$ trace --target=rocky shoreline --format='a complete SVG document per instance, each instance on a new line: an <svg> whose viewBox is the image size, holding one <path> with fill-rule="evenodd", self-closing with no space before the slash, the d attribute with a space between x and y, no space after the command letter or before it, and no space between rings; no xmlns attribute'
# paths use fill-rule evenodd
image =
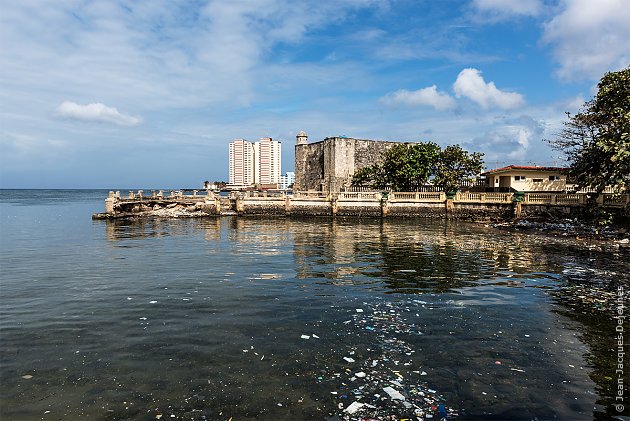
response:
<svg viewBox="0 0 630 421"><path fill-rule="evenodd" d="M586 246L586 248L603 251L610 248L615 249L630 250L630 237L628 229L621 227L604 226L600 227L585 223L575 219L567 219L551 221L547 221L540 219L527 218L510 221L494 223L490 225L491 227L512 232L521 232L529 234L542 235L559 239L566 239L566 242L570 242L578 246Z"/></svg>
<svg viewBox="0 0 630 421"><path fill-rule="evenodd" d="M185 205L173 203L166 206L162 206L156 205L152 207L146 206L142 208L136 209L130 212L118 212L115 216L107 213L98 213L92 215L92 219L96 220L113 219L140 219L149 217L166 218L198 218L216 215L210 211L208 206L203 203Z"/></svg>

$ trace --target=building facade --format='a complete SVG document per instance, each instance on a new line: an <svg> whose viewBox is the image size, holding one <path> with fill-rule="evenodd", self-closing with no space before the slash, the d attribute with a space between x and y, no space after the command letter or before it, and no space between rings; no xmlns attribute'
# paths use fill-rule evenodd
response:
<svg viewBox="0 0 630 421"><path fill-rule="evenodd" d="M254 163L255 157L253 144L243 139L237 139L229 144L229 184L235 186L248 186L254 184Z"/></svg>
<svg viewBox="0 0 630 421"><path fill-rule="evenodd" d="M544 192L564 192L567 188L566 168L556 167L530 166L523 166L511 165L504 167L488 171L482 174L486 177L486 186L496 191Z"/></svg>
<svg viewBox="0 0 630 421"><path fill-rule="evenodd" d="M293 172L287 172L286 175L281 176L280 179L280 189L285 190L289 189L290 185L291 187L295 180L295 173Z"/></svg>
<svg viewBox="0 0 630 421"><path fill-rule="evenodd" d="M260 141L253 143L243 139L237 139L229 144L229 184L233 187L249 187L257 185L269 187L280 183L281 165L281 142L273 140L272 138L261 138Z"/></svg>
<svg viewBox="0 0 630 421"><path fill-rule="evenodd" d="M262 138L254 144L254 184L268 185L280 183L281 169L281 142L273 140L272 138Z"/></svg>

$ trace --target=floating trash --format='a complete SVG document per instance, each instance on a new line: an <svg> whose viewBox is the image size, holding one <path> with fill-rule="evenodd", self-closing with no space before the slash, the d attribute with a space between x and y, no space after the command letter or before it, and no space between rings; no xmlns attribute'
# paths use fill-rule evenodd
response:
<svg viewBox="0 0 630 421"><path fill-rule="evenodd" d="M431 309L425 301L414 300L412 301L363 303L363 308L356 308L349 320L339 322L335 333L340 337L364 336L369 345L362 349L353 344L348 344L346 348L332 350L341 353L339 357L340 364L322 369L316 377L318 383L330 383L332 406L339 409L336 415L340 420L393 419L451 419L458 416L458 412L448 407L445 398L426 383L428 372L422 370L413 359L415 352L411 337L423 335L423 327L418 324L417 312ZM353 363L353 369L343 365Z"/></svg>

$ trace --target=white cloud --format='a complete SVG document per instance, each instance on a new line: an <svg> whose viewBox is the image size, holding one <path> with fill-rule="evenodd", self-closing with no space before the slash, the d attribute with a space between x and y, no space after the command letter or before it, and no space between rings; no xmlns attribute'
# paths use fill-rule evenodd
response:
<svg viewBox="0 0 630 421"><path fill-rule="evenodd" d="M479 70L472 68L462 69L453 85L454 91L457 97L466 97L478 104L485 109L495 106L504 109L512 109L522 106L525 102L523 97L520 93L502 91L495 86L494 82L485 82Z"/></svg>
<svg viewBox="0 0 630 421"><path fill-rule="evenodd" d="M488 166L493 167L498 159L502 164L497 165L535 163L539 164L548 163L549 155L540 154L547 149L540 148L545 132L546 122L534 119L530 116L522 116L517 118L509 119L502 121L481 136L464 143L472 149L484 152Z"/></svg>
<svg viewBox="0 0 630 421"><path fill-rule="evenodd" d="M562 11L544 26L543 42L552 45L554 57L560 66L557 73L560 78L567 80L576 80L586 78L598 79L607 71L622 69L630 64L630 5L630 1L624 0L563 0L562 5Z"/></svg>
<svg viewBox="0 0 630 421"><path fill-rule="evenodd" d="M56 115L66 118L79 120L100 122L109 123L122 126L135 126L141 124L142 120L140 117L127 115L120 112L115 107L109 107L101 103L93 103L82 105L69 101L65 101L56 108Z"/></svg>
<svg viewBox="0 0 630 421"><path fill-rule="evenodd" d="M473 9L477 12L477 17L493 21L505 20L517 16L538 16L542 11L543 5L541 0L474 0L472 4Z"/></svg>
<svg viewBox="0 0 630 421"><path fill-rule="evenodd" d="M382 103L389 105L398 105L396 104L415 106L427 105L439 110L451 109L455 107L456 103L452 97L446 93L438 91L436 85L432 85L432 86L414 91L404 90L399 90L388 94L380 99Z"/></svg>

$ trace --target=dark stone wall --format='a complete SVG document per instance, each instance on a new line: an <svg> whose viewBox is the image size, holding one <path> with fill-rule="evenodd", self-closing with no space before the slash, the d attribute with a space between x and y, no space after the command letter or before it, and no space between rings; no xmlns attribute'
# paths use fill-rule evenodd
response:
<svg viewBox="0 0 630 421"><path fill-rule="evenodd" d="M431 218L447 218L445 203L391 203L387 206L386 215L388 217L408 217Z"/></svg>
<svg viewBox="0 0 630 421"><path fill-rule="evenodd" d="M303 145L295 145L295 168L296 178L294 186L295 191L319 190L323 189L327 191L339 191L345 187L349 187L352 176L356 170L368 166L382 163L384 152L400 142L391 142L362 139L331 137L319 142Z"/></svg>
<svg viewBox="0 0 630 421"><path fill-rule="evenodd" d="M347 216L370 217L380 217L382 213L380 202L371 203L363 202L344 202L338 201L336 204L336 216Z"/></svg>
<svg viewBox="0 0 630 421"><path fill-rule="evenodd" d="M248 202L244 201L242 208L242 213L246 215L286 215L285 205L285 201L267 202Z"/></svg>
<svg viewBox="0 0 630 421"><path fill-rule="evenodd" d="M324 178L324 142L311 143L313 144L299 145L295 145L295 172L294 191L306 191L313 190L320 191Z"/></svg>
<svg viewBox="0 0 630 421"><path fill-rule="evenodd" d="M288 211L288 214L295 216L332 216L332 205L330 201L322 199L323 200L313 200L309 201L291 200Z"/></svg>
<svg viewBox="0 0 630 421"><path fill-rule="evenodd" d="M508 220L514 217L514 204L479 204L459 203L455 203L451 213L451 218L472 220L479 221L491 221Z"/></svg>
<svg viewBox="0 0 630 421"><path fill-rule="evenodd" d="M355 145L355 170L371 165L383 163L384 153L399 142L378 141L357 139Z"/></svg>

